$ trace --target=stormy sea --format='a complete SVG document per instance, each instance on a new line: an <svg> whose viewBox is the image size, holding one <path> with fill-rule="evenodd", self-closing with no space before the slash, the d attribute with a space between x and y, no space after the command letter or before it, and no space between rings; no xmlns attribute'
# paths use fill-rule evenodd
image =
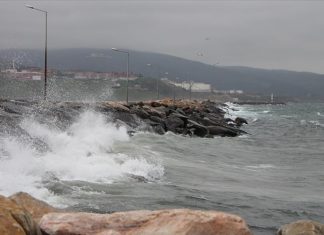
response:
<svg viewBox="0 0 324 235"><path fill-rule="evenodd" d="M289 103L285 105L238 106L230 103L224 108L230 118L237 116L246 118L249 123L241 128L248 133L239 137L221 137L209 138L187 137L170 133L161 135L140 131L131 136L127 132L126 128L111 122L101 113L91 110L85 110L76 115L71 123L62 123L58 120L28 114L18 121L20 132L12 131L15 127L2 116L1 120L3 128L0 132L0 195L10 195L21 190L58 207L100 213L141 209L186 208L216 210L237 214L244 218L254 234L273 234L281 225L300 219L308 219L323 221L324 199L324 104Z"/></svg>

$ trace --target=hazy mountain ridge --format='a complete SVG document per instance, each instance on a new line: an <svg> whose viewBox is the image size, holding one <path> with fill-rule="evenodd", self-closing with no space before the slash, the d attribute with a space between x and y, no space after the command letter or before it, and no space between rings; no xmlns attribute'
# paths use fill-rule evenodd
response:
<svg viewBox="0 0 324 235"><path fill-rule="evenodd" d="M275 95L299 97L304 98L324 99L324 94L322 90L324 86L324 75L306 72L298 72L282 70L271 70L234 66L214 66L173 56L155 53L134 51L130 51L130 71L134 73L155 77L159 76L174 79L177 77L181 80L190 80L211 83L215 88L220 90L239 89L248 92L267 94L274 93ZM48 56L49 67L61 70L96 71L102 72L117 71L126 71L126 55L106 49L90 49L62 49L50 50ZM35 66L39 67L43 66L43 51L39 50L23 50L10 49L6 50L0 50L0 63L8 65L16 57L16 65ZM146 65L151 63L151 66Z"/></svg>

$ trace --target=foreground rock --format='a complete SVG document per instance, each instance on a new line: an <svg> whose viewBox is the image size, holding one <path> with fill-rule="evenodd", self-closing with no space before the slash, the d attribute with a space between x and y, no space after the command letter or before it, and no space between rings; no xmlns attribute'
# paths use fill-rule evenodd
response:
<svg viewBox="0 0 324 235"><path fill-rule="evenodd" d="M33 219L30 213L21 206L16 203L8 198L4 197L0 195L0 234L3 235L41 235L40 229L37 224Z"/></svg>
<svg viewBox="0 0 324 235"><path fill-rule="evenodd" d="M252 235L246 224L239 216L219 212L209 211L196 211L185 209L178 209L176 210L146 211L140 211L122 212L104 215L87 213L51 213L44 216L40 222L40 227L45 234L52 235L60 235L64 234L75 235L101 235L105 234L122 235L207 235Z"/></svg>
<svg viewBox="0 0 324 235"><path fill-rule="evenodd" d="M30 195L26 193L22 192L20 192L8 197L19 206L23 208L27 211L29 212L33 219L37 222L43 217L43 215L53 212L61 212L62 210L55 208L40 200L36 199Z"/></svg>
<svg viewBox="0 0 324 235"><path fill-rule="evenodd" d="M306 220L300 220L283 226L278 230L277 235L324 235L324 224L319 223L314 221Z"/></svg>

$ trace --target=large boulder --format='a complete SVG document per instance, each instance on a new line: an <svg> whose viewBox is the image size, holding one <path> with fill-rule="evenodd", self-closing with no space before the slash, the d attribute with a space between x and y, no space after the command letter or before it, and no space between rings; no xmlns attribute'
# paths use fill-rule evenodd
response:
<svg viewBox="0 0 324 235"><path fill-rule="evenodd" d="M300 220L283 226L278 230L277 235L324 235L324 224L319 223L314 221L308 220Z"/></svg>
<svg viewBox="0 0 324 235"><path fill-rule="evenodd" d="M131 114L132 113L136 114L139 118L144 119L149 119L150 115L149 113L145 111L142 107L138 106L132 106L131 110Z"/></svg>
<svg viewBox="0 0 324 235"><path fill-rule="evenodd" d="M30 213L22 207L10 199L0 195L0 234L3 235L42 235L38 226L34 221Z"/></svg>
<svg viewBox="0 0 324 235"><path fill-rule="evenodd" d="M40 222L40 227L45 234L52 235L59 235L63 234L76 235L101 235L105 234L122 235L211 235L252 235L243 219L235 215L220 212L210 211L197 211L186 209L176 209L172 210L148 211L140 211L122 212L110 214L74 213L51 213L44 216Z"/></svg>
<svg viewBox="0 0 324 235"><path fill-rule="evenodd" d="M97 105L98 108L103 110L104 111L117 111L128 112L130 111L128 107L123 104L119 102L105 101L107 102L102 102Z"/></svg>
<svg viewBox="0 0 324 235"><path fill-rule="evenodd" d="M23 192L19 192L9 197L9 199L10 199L18 205L20 206L30 213L33 219L38 222L44 214L50 213L53 212L62 212L62 210L55 208L44 202L40 200L36 199L28 194Z"/></svg>
<svg viewBox="0 0 324 235"><path fill-rule="evenodd" d="M180 118L174 115L171 115L165 119L165 124L167 131L171 131L177 133L182 129L184 128L185 122Z"/></svg>
<svg viewBox="0 0 324 235"><path fill-rule="evenodd" d="M144 105L146 106L143 106L143 108L150 116L154 116L162 118L165 118L165 112L159 111L159 110L149 106Z"/></svg>
<svg viewBox="0 0 324 235"><path fill-rule="evenodd" d="M150 103L151 107L159 107L162 105L160 103L156 101L153 101Z"/></svg>
<svg viewBox="0 0 324 235"><path fill-rule="evenodd" d="M192 120L188 120L187 129L190 130L193 135L201 137L205 137L209 135L209 131L208 131L207 127L204 126Z"/></svg>
<svg viewBox="0 0 324 235"><path fill-rule="evenodd" d="M220 126L209 126L207 127L210 135L213 135L225 137L225 136L228 137L234 137L238 135L239 134L238 132L226 127Z"/></svg>
<svg viewBox="0 0 324 235"><path fill-rule="evenodd" d="M247 120L241 117L237 117L235 120L236 125L239 127L243 125L244 124L248 124Z"/></svg>

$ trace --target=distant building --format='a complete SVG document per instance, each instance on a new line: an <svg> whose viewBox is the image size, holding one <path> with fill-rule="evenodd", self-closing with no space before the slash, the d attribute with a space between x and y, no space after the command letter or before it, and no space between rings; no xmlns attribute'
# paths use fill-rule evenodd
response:
<svg viewBox="0 0 324 235"><path fill-rule="evenodd" d="M179 87L181 87L187 90L190 90L190 88L192 92L211 92L211 85L206 83L194 82L183 82L181 83L172 83L175 85Z"/></svg>
<svg viewBox="0 0 324 235"><path fill-rule="evenodd" d="M35 70L36 69L31 70L25 69L21 71L16 70L18 69L12 68L14 69L7 69L2 72L5 76L6 77L10 79L25 80L41 80L43 75L43 73L39 70L41 69Z"/></svg>
<svg viewBox="0 0 324 235"><path fill-rule="evenodd" d="M40 75L33 75L32 78L32 80L41 80L42 78L42 76Z"/></svg>
<svg viewBox="0 0 324 235"><path fill-rule="evenodd" d="M245 92L242 90L213 90L214 93L221 94L242 94Z"/></svg>

